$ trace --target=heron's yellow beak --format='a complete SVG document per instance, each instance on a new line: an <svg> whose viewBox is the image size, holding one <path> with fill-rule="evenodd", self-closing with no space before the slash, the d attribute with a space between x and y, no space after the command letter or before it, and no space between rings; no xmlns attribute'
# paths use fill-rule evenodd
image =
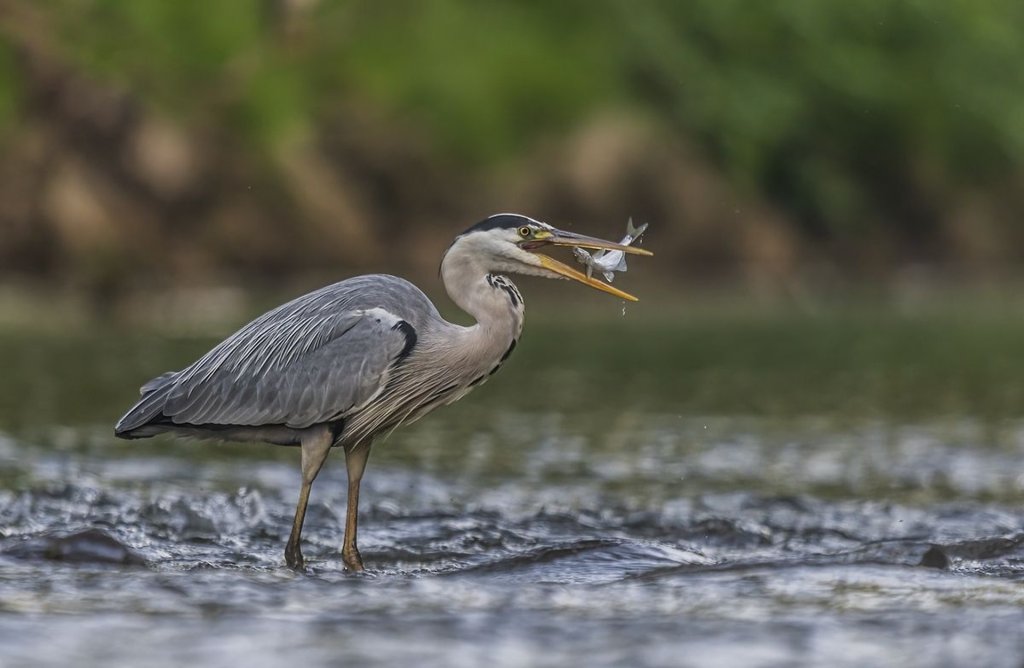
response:
<svg viewBox="0 0 1024 668"><path fill-rule="evenodd" d="M535 238L541 239L550 245L576 247L595 250L617 250L629 254L645 256L653 256L653 252L633 246L628 246L588 236L560 230L545 233L551 236L543 237L539 235Z"/></svg>
<svg viewBox="0 0 1024 668"><path fill-rule="evenodd" d="M592 277L588 277L583 273L571 267L548 256L537 253L536 255L543 267L565 277L582 283L588 286L608 293L623 299L635 302L639 300L634 296Z"/></svg>
<svg viewBox="0 0 1024 668"><path fill-rule="evenodd" d="M542 231L534 236L535 241L524 247L530 250L533 244L576 247L597 250L616 250L635 255L652 256L651 252L647 250L561 230ZM539 253L535 253L543 267L555 273L593 288L630 301L639 301L636 297L597 279L591 277L569 266L550 257Z"/></svg>

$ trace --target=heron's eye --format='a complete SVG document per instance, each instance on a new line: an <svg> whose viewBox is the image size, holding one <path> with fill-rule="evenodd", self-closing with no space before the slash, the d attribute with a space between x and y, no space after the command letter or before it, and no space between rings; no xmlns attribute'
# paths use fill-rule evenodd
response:
<svg viewBox="0 0 1024 668"><path fill-rule="evenodd" d="M527 226L523 226L518 229L518 233L521 237L526 238L530 237L533 230Z"/></svg>

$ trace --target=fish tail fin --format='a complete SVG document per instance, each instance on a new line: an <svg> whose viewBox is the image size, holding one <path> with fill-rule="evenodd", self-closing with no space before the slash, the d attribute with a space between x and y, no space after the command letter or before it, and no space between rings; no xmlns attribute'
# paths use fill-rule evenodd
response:
<svg viewBox="0 0 1024 668"><path fill-rule="evenodd" d="M640 225L635 227L632 222L632 218L630 218L627 225L627 232L634 240L640 237L648 227L648 223L643 223Z"/></svg>

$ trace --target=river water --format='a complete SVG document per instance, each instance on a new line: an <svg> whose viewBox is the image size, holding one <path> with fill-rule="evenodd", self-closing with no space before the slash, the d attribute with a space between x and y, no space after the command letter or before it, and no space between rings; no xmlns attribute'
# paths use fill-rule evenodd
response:
<svg viewBox="0 0 1024 668"><path fill-rule="evenodd" d="M934 320L816 318L809 322L708 317L704 320L630 326L531 325L506 370L457 405L437 412L376 446L364 482L359 544L369 571L355 576L344 571L338 554L345 508L343 458L333 456L315 486L304 533L308 571L298 574L284 567L282 554L298 487L298 452L288 448L163 438L127 443L113 440L110 427L148 376L186 363L212 343L209 338L102 332L10 333L0 339L0 399L0 666L210 665L565 666L1022 666L1024 653L1024 423L1014 407L1023 394L1016 349L1024 324L997 321L951 329Z"/></svg>

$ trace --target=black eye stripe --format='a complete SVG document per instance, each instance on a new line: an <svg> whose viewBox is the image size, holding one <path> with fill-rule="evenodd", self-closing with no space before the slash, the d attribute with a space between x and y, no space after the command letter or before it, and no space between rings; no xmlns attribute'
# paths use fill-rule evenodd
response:
<svg viewBox="0 0 1024 668"><path fill-rule="evenodd" d="M486 231L494 229L508 229L517 230L521 227L531 225L538 222L528 217L518 214L503 213L491 216L484 220L470 227L462 233L465 235L473 232L482 231Z"/></svg>

